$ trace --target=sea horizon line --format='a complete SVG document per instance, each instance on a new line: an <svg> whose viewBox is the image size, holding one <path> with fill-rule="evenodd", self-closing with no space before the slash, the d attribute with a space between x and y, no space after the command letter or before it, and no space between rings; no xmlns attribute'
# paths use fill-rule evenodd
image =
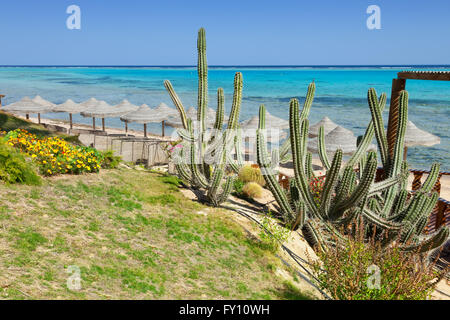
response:
<svg viewBox="0 0 450 320"><path fill-rule="evenodd" d="M380 65L376 64L370 65L358 65L353 65L210 65L209 68L230 68L228 69L237 68L450 68L450 64L404 64ZM196 68L196 65L0 65L0 68Z"/></svg>

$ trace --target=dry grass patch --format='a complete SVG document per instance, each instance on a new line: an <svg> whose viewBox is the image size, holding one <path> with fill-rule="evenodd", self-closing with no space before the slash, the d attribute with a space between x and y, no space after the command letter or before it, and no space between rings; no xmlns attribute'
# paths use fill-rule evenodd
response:
<svg viewBox="0 0 450 320"><path fill-rule="evenodd" d="M231 221L226 210L206 207L185 198L179 191L177 179L148 172L123 169L101 171L101 173L77 176L59 176L46 179L42 186L0 186L0 297L6 299L280 299L307 298L291 283L280 278L274 270L283 268L278 259L256 241L248 238L242 228ZM69 290L66 285L69 266L78 266L81 272L81 290Z"/></svg>

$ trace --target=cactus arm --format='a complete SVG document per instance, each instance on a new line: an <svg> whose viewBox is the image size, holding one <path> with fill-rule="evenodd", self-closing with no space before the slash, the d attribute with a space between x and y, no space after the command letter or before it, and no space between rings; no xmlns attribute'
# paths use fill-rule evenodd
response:
<svg viewBox="0 0 450 320"><path fill-rule="evenodd" d="M382 116L381 114L382 112L379 107L379 104L376 92L374 88L370 88L368 92L368 102L373 121L375 131L375 135L377 140L380 154L383 165L386 169L388 166L388 152L386 132L385 131Z"/></svg>
<svg viewBox="0 0 450 320"><path fill-rule="evenodd" d="M431 250L440 246L448 239L449 235L449 230L447 227L443 226L434 234L425 240L416 244L401 247L401 250L407 252L412 252L423 253Z"/></svg>
<svg viewBox="0 0 450 320"><path fill-rule="evenodd" d="M313 82L309 84L306 96L304 103L303 108L300 115L300 121L304 121L303 120L308 118L309 116L310 110L314 99L315 91L316 87L314 82Z"/></svg>
<svg viewBox="0 0 450 320"><path fill-rule="evenodd" d="M408 196L408 192L406 189L402 189L397 196L393 208L392 216L388 217L388 220L393 220L397 221L400 217L403 217L402 210L404 207L406 203Z"/></svg>
<svg viewBox="0 0 450 320"><path fill-rule="evenodd" d="M330 166L330 164L327 153L325 143L324 134L324 130L323 126L319 128L318 143L318 150L319 156L323 166L324 166L326 170L329 170Z"/></svg>
<svg viewBox="0 0 450 320"><path fill-rule="evenodd" d="M217 92L217 96L218 104L216 113L216 117L214 127L214 129L218 130L222 130L223 126L224 112L224 103L225 99L224 96L224 92L222 88L219 88Z"/></svg>
<svg viewBox="0 0 450 320"><path fill-rule="evenodd" d="M350 190L352 179L351 177L354 172L352 167L347 166L344 170L344 172L341 180L339 183L339 188L337 188L337 190L335 198L335 202L339 202L346 198L347 197Z"/></svg>
<svg viewBox="0 0 450 320"><path fill-rule="evenodd" d="M259 122L257 134L257 160L258 164L266 182L274 197L280 207L282 215L286 216L288 221L292 220L294 216L294 213L290 205L288 198L276 179L275 175L267 169L269 164L268 155L267 149L264 137L262 132L265 128L265 109L264 105L261 105L259 111Z"/></svg>
<svg viewBox="0 0 450 320"><path fill-rule="evenodd" d="M228 123L228 129L237 129L242 99L243 80L242 73L238 72L235 74L234 83L234 92L233 96L232 107Z"/></svg>
<svg viewBox="0 0 450 320"><path fill-rule="evenodd" d="M397 137L394 147L394 155L392 161L392 165L390 168L390 177L397 175L401 172L403 162L404 146L404 137L405 137L408 118L408 95L407 91L403 90L400 94L400 100Z"/></svg>
<svg viewBox="0 0 450 320"><path fill-rule="evenodd" d="M339 173L341 166L343 153L341 149L338 149L335 154L333 159L332 164L327 174L323 190L321 197L320 211L326 216L328 215L328 210L330 205L332 194L336 185L338 181Z"/></svg>
<svg viewBox="0 0 450 320"><path fill-rule="evenodd" d="M385 179L384 180L373 184L370 189L369 193L369 197L379 192L381 192L397 184L401 181L402 177L402 175L398 175L397 177L393 177Z"/></svg>
<svg viewBox="0 0 450 320"><path fill-rule="evenodd" d="M437 180L439 176L440 165L438 163L434 163L431 168L430 172L427 178L421 187L418 191L419 192L427 193L430 192L435 185Z"/></svg>
<svg viewBox="0 0 450 320"><path fill-rule="evenodd" d="M179 128L181 129L177 129L177 132L178 134L184 141L189 142L194 142L194 140L192 139L190 134L187 129Z"/></svg>
<svg viewBox="0 0 450 320"><path fill-rule="evenodd" d="M304 163L301 162L303 158L301 144L300 139L306 139L306 137L301 137L301 130L299 112L299 105L297 99L292 99L290 103L290 116L289 120L290 124L291 140L291 148L293 159L294 169L296 182L302 196L303 201L305 201L309 209L314 216L321 217L315 201L311 193L308 182L304 173ZM307 125L307 119L303 119L303 125Z"/></svg>
<svg viewBox="0 0 450 320"><path fill-rule="evenodd" d="M314 173L312 166L312 154L309 152L308 151L306 155L305 166L305 172L308 179L310 179L314 177L315 176Z"/></svg>
<svg viewBox="0 0 450 320"><path fill-rule="evenodd" d="M173 102L180 114L181 121L184 129L187 129L187 117L185 111L185 109L181 101L173 88L171 82L168 80L164 80L164 85L170 96Z"/></svg>
<svg viewBox="0 0 450 320"><path fill-rule="evenodd" d="M361 213L362 213L362 216L370 222L378 227L385 229L394 230L399 230L403 227L401 223L397 223L383 219L377 214L367 208L364 208Z"/></svg>
<svg viewBox="0 0 450 320"><path fill-rule="evenodd" d="M233 188L233 184L235 180L233 177L228 177L223 187L222 193L221 194L218 199L218 204L220 204L226 201L228 198Z"/></svg>
<svg viewBox="0 0 450 320"><path fill-rule="evenodd" d="M212 200L216 199L217 193L217 191L224 175L224 171L227 157L226 152L226 146L223 146L222 150L220 155L217 155L221 158L219 163L214 167L213 176L207 192L207 197Z"/></svg>
<svg viewBox="0 0 450 320"><path fill-rule="evenodd" d="M332 209L330 213L330 217L333 218L337 216L341 216L343 212L356 205L362 200L366 197L374 180L376 172L377 165L376 156L369 156L369 159L359 184L356 188L348 198L342 201L337 203Z"/></svg>
<svg viewBox="0 0 450 320"><path fill-rule="evenodd" d="M197 119L200 123L200 131L203 133L206 128L206 114L208 102L208 71L206 55L206 39L205 30L201 27L198 33L197 49L198 51L198 64L197 68L198 74L198 102Z"/></svg>
<svg viewBox="0 0 450 320"><path fill-rule="evenodd" d="M302 229L302 233L305 239L311 247L315 250L323 252L326 248L326 244L325 240L322 236L321 232L319 231L319 227L317 223L313 220L309 220L303 225Z"/></svg>
<svg viewBox="0 0 450 320"><path fill-rule="evenodd" d="M402 91L400 95L398 125L396 143L395 141L393 157L389 162L389 177L393 177L399 175L404 168L403 154L404 152L404 139L406 131L407 122L408 116L408 94L406 91ZM388 217L391 212L392 207L396 196L398 192L398 186L394 184L388 191L385 198L385 205L382 214L384 217Z"/></svg>
<svg viewBox="0 0 450 320"><path fill-rule="evenodd" d="M362 139L358 145L358 147L354 154L351 157L347 163L347 166L349 166L353 167L361 158L366 152L366 151L370 144L373 139L374 133L375 131L374 126L374 122L375 121L371 120ZM384 110L386 103L386 95L384 92L380 97L379 101L378 102L378 109L380 113L381 114Z"/></svg>

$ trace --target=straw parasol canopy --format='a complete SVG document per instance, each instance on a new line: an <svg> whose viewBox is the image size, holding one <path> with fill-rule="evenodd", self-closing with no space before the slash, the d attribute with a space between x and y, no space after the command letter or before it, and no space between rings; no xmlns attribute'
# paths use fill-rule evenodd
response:
<svg viewBox="0 0 450 320"><path fill-rule="evenodd" d="M289 122L287 121L272 115L266 112L266 138L268 142L276 142L287 137L286 132L280 130L289 127ZM244 121L240 125L242 132L242 138L250 138L254 139L257 135L257 130L259 126L259 116L254 116L248 120Z"/></svg>
<svg viewBox="0 0 450 320"><path fill-rule="evenodd" d="M310 126L309 129L309 137L313 138L318 136L320 127L324 126L324 134L326 135L338 126L337 124L332 121L332 120L325 116L325 117L315 124Z"/></svg>
<svg viewBox="0 0 450 320"><path fill-rule="evenodd" d="M266 128L270 128L285 129L289 128L289 121L274 116L268 112L266 112L265 119ZM257 129L259 125L259 118L258 116L254 116L248 120L242 122L241 124L241 128L244 129Z"/></svg>
<svg viewBox="0 0 450 320"><path fill-rule="evenodd" d="M93 107L95 107L100 101L94 98L91 98L87 100L81 103L80 102L80 106L85 107L85 109Z"/></svg>
<svg viewBox="0 0 450 320"><path fill-rule="evenodd" d="M406 161L408 147L419 146L432 146L440 143L440 138L437 136L425 131L418 128L412 121L408 121L406 129L405 137L404 158Z"/></svg>
<svg viewBox="0 0 450 320"><path fill-rule="evenodd" d="M408 121L406 130L405 139L405 147L420 146L431 146L440 143L440 138L437 136L425 131L420 129L412 122Z"/></svg>
<svg viewBox="0 0 450 320"><path fill-rule="evenodd" d="M88 107L86 107L81 104L75 103L73 100L69 99L68 100L61 104L57 105L53 107L52 111L57 112L62 112L69 113L70 129L72 129L73 125L72 114L74 114L79 113L83 111Z"/></svg>
<svg viewBox="0 0 450 320"><path fill-rule="evenodd" d="M55 106L55 104L42 98L41 96L37 95L32 100L32 101L41 105L45 107L49 107L51 111Z"/></svg>
<svg viewBox="0 0 450 320"><path fill-rule="evenodd" d="M128 129L127 122L133 122L145 125L144 126L144 136L147 137L147 126L146 128L147 123L164 122L169 116L173 109L165 105L159 105L156 109L151 109L147 104L143 104L136 110L126 114L120 117L121 120L125 122L125 129L128 133ZM164 136L164 126L162 129L162 136ZM170 110L164 110L166 106Z"/></svg>
<svg viewBox="0 0 450 320"><path fill-rule="evenodd" d="M129 101L125 100L118 104L119 105L112 106L104 101L98 101L94 97L82 104L85 106L89 106L80 114L84 117L93 117L93 127L95 131L95 117L102 118L102 128L105 132L105 123L104 119L110 117L119 117L127 113L137 110L139 106L132 105Z"/></svg>
<svg viewBox="0 0 450 320"><path fill-rule="evenodd" d="M216 117L216 111L211 108L208 108L206 112L206 125L209 127L213 127L215 123ZM182 128L182 123L178 113L178 111L173 118L172 116L168 121L165 121L166 124L172 127L178 128ZM191 107L186 110L186 114L187 118L193 120L197 120L197 109L193 107ZM224 115L224 121L228 121L228 116Z"/></svg>
<svg viewBox="0 0 450 320"><path fill-rule="evenodd" d="M173 108L170 108L167 104L163 103L160 103L157 107L153 109L155 112L156 113L166 114L166 117L175 117L179 114L177 110Z"/></svg>
<svg viewBox="0 0 450 320"><path fill-rule="evenodd" d="M51 111L51 107L47 105L48 106L46 106L34 101L28 97L25 97L20 100L4 107L3 110L8 112L12 112L25 113L28 120L29 116L27 115L37 113L38 115L38 121L40 124L40 113L45 113Z"/></svg>
<svg viewBox="0 0 450 320"><path fill-rule="evenodd" d="M357 147L357 137L353 133L353 132L341 126L337 126L336 128L331 131L324 137L327 153L334 153L338 149L342 149L344 154L351 154L356 151ZM308 150L315 153L318 153L318 139L317 137L308 141ZM370 145L368 149L372 150L376 149L375 145Z"/></svg>

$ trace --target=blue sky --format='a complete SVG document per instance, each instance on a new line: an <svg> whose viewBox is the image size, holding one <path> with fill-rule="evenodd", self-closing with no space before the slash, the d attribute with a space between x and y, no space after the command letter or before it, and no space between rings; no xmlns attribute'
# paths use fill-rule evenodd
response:
<svg viewBox="0 0 450 320"><path fill-rule="evenodd" d="M0 22L1 42L0 65L194 65L196 61L196 38L198 27L206 27L208 46L208 61L210 65L350 65L373 64L450 64L450 0L425 1L421 0L318 0L314 1L260 0L225 0L221 1L173 0L169 1L133 0L122 1L116 0L16 0L2 1ZM81 30L67 30L66 25L66 8L73 3L81 8ZM368 30L366 26L367 7L373 4L381 8L381 30Z"/></svg>

